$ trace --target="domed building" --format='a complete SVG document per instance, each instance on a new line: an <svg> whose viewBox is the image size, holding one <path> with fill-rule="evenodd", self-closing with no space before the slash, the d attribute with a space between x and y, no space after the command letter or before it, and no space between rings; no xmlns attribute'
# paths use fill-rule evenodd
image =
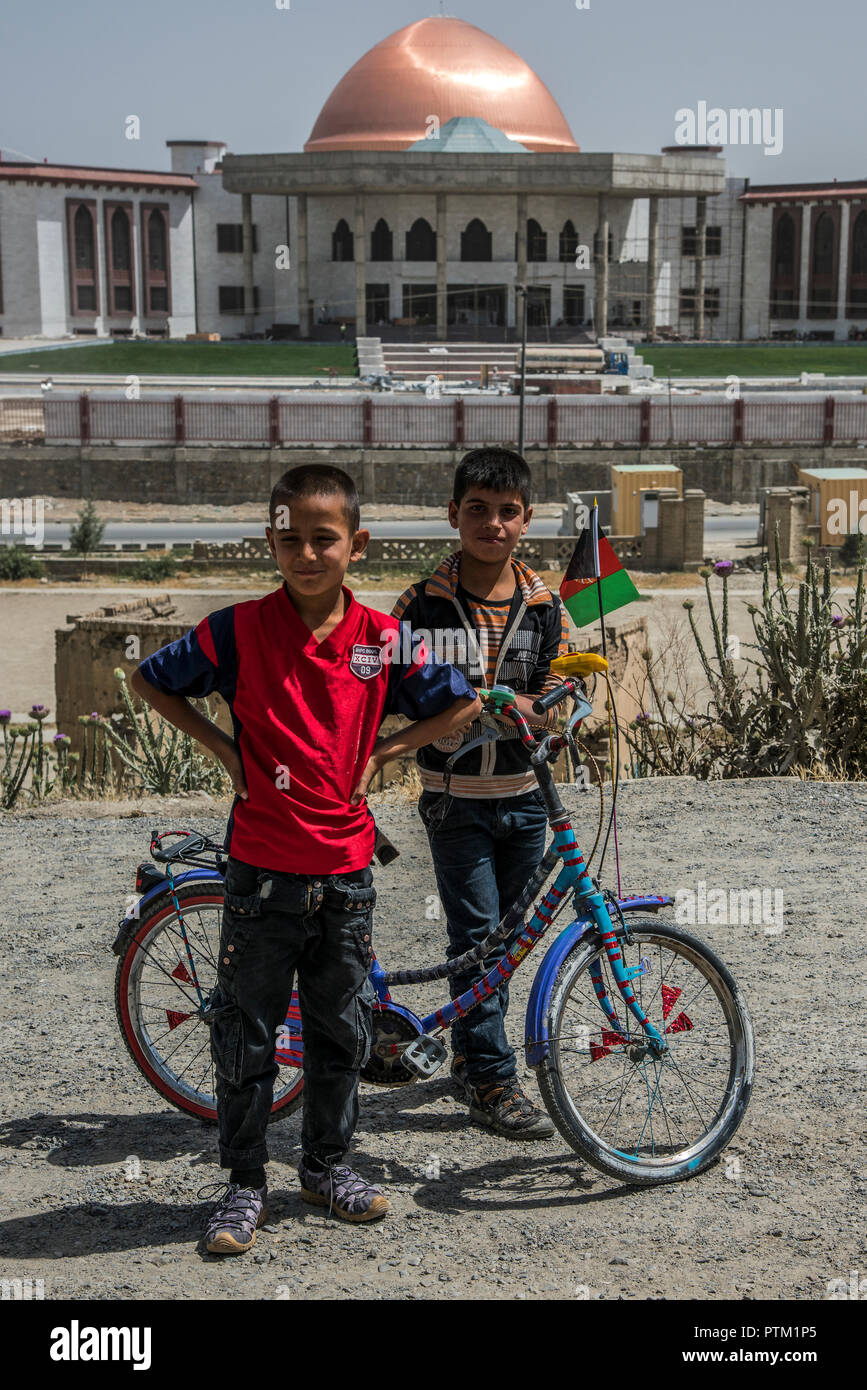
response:
<svg viewBox="0 0 867 1390"><path fill-rule="evenodd" d="M181 337L188 333L323 336L321 326L345 323L347 336L513 339L520 329L520 287L526 284L529 336L580 339L622 326L652 332L657 321L702 336L704 304L722 305L714 333L737 333L737 308L744 302L742 246L756 247L756 283L764 279L774 223L784 235L793 220L757 205L758 242L740 235L739 191L712 147L684 147L658 154L584 153L555 97L526 61L495 37L460 19L439 16L416 20L378 42L351 67L326 97L301 152L232 155L223 141L170 139L171 172L0 160L0 335ZM714 200L713 226L707 271L694 243L710 198ZM790 303L797 248L790 234L788 269L773 295Z"/></svg>
<svg viewBox="0 0 867 1390"><path fill-rule="evenodd" d="M171 139L171 171L0 159L0 337L182 337L186 334L328 336L343 322L348 337L511 340L520 332L520 287L526 285L529 337L580 341L611 330L733 339L809 337L839 341L867 337L867 187L862 180L760 185L727 176L720 145L701 144L727 115L699 102L690 143L666 146L656 155L582 151L554 95L527 63L497 38L458 18L420 18L377 43L354 64L326 97L301 153L231 155L224 141ZM765 116L746 110L727 113L740 123Z"/></svg>
<svg viewBox="0 0 867 1390"><path fill-rule="evenodd" d="M545 84L519 56L491 35L461 20L445 16L425 18L409 25L376 44L342 78L322 108L304 150L310 152L364 150L403 151L427 134L431 113L435 113L441 126L457 117L476 117L533 152L579 151L565 117Z"/></svg>
<svg viewBox="0 0 867 1390"><path fill-rule="evenodd" d="M652 327L658 274L654 254L658 196L702 199L725 189L725 164L713 153L634 155L582 152L555 97L527 63L499 40L461 19L439 16L417 20L375 44L340 80L321 107L302 154L225 155L221 163L224 189L241 194L250 248L267 199L287 198L289 268L276 274L273 298L286 296L289 318L307 338L317 322L345 321L360 336L386 326L420 324L435 338L468 335L512 337L521 318L515 287L527 283L530 327L606 333L615 298L620 321ZM245 258L245 303L255 305L257 269L253 254ZM249 332L260 324L254 313L247 313ZM259 257L268 254L259 236Z"/></svg>

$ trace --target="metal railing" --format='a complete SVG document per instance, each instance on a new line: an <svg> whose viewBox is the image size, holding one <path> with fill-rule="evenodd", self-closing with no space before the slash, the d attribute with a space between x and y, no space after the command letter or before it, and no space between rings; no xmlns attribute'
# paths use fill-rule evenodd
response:
<svg viewBox="0 0 867 1390"><path fill-rule="evenodd" d="M351 400L301 400L283 396L260 399L199 397L194 395L150 396L133 400L94 393L0 400L0 437L39 438L43 432L46 444L157 445L342 446L455 448L492 443L514 444L518 436L519 400L511 397L387 398L363 395ZM857 443L867 440L867 399L823 396L669 399L664 393L654 397L545 396L526 400L525 439L528 447L656 446Z"/></svg>

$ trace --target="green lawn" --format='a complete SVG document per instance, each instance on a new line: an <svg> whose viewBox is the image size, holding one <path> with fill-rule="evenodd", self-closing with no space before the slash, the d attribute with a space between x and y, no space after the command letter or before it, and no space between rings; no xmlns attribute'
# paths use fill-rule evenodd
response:
<svg viewBox="0 0 867 1390"><path fill-rule="evenodd" d="M354 344L346 344L244 343L116 342L114 343L0 356L0 371L33 371L40 374L75 373L161 375L293 376L326 377L329 367L334 366L342 376L357 375Z"/></svg>
<svg viewBox="0 0 867 1390"><path fill-rule="evenodd" d="M827 374L867 375L867 343L835 345L817 343L793 344L765 346L698 346L690 345L652 346L636 345L636 353L653 366L657 379L699 376L725 377L729 375L750 376L798 376L803 372L823 372Z"/></svg>

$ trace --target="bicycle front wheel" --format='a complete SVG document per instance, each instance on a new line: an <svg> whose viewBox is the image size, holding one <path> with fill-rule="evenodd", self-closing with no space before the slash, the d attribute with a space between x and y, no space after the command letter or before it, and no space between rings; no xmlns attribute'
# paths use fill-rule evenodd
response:
<svg viewBox="0 0 867 1390"><path fill-rule="evenodd" d="M704 943L675 927L643 919L629 923L629 943L620 929L617 937L625 966L643 967L632 982L636 1000L669 1047L661 1057L649 1049L643 1029L626 1009L598 936L578 944L565 960L555 981L548 1013L549 1052L537 1070L540 1089L552 1119L569 1145L605 1174L632 1184L651 1185L687 1179L706 1169L726 1147L741 1122L753 1087L754 1039L749 1013L741 992L725 965ZM598 1001L602 989L616 1010L617 1025L606 1018Z"/></svg>
<svg viewBox="0 0 867 1390"><path fill-rule="evenodd" d="M127 1047L141 1073L171 1104L206 1121L217 1121L214 1071L210 1048L210 1030L202 1017L203 1006L199 989L206 1004L216 984L224 885L216 880L182 885L177 893L187 934L190 956L181 933L177 911L169 893L161 894L151 903L118 962L115 994L117 1017ZM301 1104L304 1078L299 1067L279 1065L270 1119L289 1114Z"/></svg>

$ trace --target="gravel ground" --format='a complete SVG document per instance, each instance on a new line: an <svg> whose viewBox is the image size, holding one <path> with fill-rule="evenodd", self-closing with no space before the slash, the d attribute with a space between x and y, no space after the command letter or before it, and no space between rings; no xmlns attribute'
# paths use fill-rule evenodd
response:
<svg viewBox="0 0 867 1390"><path fill-rule="evenodd" d="M221 1262L196 1244L207 1208L196 1191L219 1178L213 1129L168 1107L137 1073L120 1040L114 1015L111 941L151 824L192 824L212 834L221 829L221 806L198 801L72 806L6 815L0 822L4 964L0 1003L2 1053L0 1276L43 1278L46 1299L233 1298L825 1299L828 1281L867 1270L863 1225L864 930L849 906L864 868L865 786L783 780L706 784L674 779L623 784L618 807L624 889L672 892L692 886L782 888L785 927L771 935L760 925L697 927L745 986L757 1033L757 1080L750 1109L723 1162L695 1181L643 1191L620 1186L584 1164L561 1140L518 1146L473 1127L441 1077L392 1092L365 1086L352 1161L386 1188L393 1210L377 1227L347 1227L302 1204L296 1186L300 1115L271 1126L271 1218L251 1255ZM412 804L386 799L376 815L403 852L396 864L376 871L378 952L392 967L441 958L441 923L424 920L421 904L435 889L426 840ZM519 1042L533 964L526 965L512 987L511 1036ZM583 841L592 842L595 802L567 791ZM435 996L406 989L403 1001L417 1008ZM519 1060L519 1073L534 1092L534 1079ZM613 883L613 856L603 881Z"/></svg>

